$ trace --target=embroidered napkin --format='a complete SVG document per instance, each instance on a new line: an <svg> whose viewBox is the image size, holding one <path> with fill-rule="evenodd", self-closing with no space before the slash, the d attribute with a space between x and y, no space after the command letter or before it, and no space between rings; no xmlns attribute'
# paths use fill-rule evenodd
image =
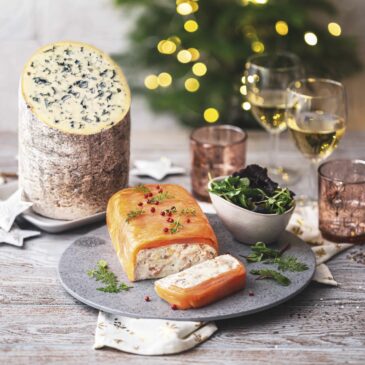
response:
<svg viewBox="0 0 365 365"><path fill-rule="evenodd" d="M98 349L106 346L131 353L143 355L162 355L179 353L192 348L203 342L210 337L213 333L217 331L217 326L213 323L194 322L184 321L174 321L154 319L138 319L125 317L99 312L95 338L94 348Z"/></svg>
<svg viewBox="0 0 365 365"><path fill-rule="evenodd" d="M171 160L165 157L161 157L160 159L156 160L149 161L145 160L138 160L134 162L135 168L130 171L131 175L145 176L149 176L157 180L161 180L168 175L175 174L185 174L185 169L181 167L173 166Z"/></svg>
<svg viewBox="0 0 365 365"><path fill-rule="evenodd" d="M339 285L333 277L328 267L324 263L339 253L353 246L353 244L347 243L334 243L324 239L321 234L318 227L318 207L316 203L305 206L297 206L289 223L287 229L298 236L311 245L316 258L317 267L313 280L320 283L335 286Z"/></svg>

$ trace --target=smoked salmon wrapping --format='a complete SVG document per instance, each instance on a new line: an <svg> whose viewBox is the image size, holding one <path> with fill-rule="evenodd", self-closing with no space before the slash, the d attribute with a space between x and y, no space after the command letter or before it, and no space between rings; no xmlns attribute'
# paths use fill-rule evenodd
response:
<svg viewBox="0 0 365 365"><path fill-rule="evenodd" d="M181 309L198 308L209 304L240 290L244 288L246 280L246 271L244 265L239 261L233 257L228 255L222 255L189 268L179 273L168 276L155 282L155 290L160 297L172 305L174 309Z"/></svg>
<svg viewBox="0 0 365 365"><path fill-rule="evenodd" d="M159 278L178 272L196 264L215 257L218 253L218 245L216 236L207 218L193 197L183 187L172 184L150 184L122 190L113 195L108 202L107 211L107 225L112 242L118 257L130 281L134 281L146 279Z"/></svg>

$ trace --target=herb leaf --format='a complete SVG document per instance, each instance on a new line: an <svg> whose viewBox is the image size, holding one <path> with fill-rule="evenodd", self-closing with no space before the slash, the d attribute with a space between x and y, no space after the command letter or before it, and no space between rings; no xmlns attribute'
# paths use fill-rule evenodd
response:
<svg viewBox="0 0 365 365"><path fill-rule="evenodd" d="M300 262L296 257L292 256L281 256L283 257L278 257L273 259L269 259L264 261L265 264L271 264L269 263L277 264L279 270L283 271L300 272L308 270L308 266L304 263Z"/></svg>
<svg viewBox="0 0 365 365"><path fill-rule="evenodd" d="M196 214L196 209L194 208L184 208L180 211L180 215L195 216Z"/></svg>
<svg viewBox="0 0 365 365"><path fill-rule="evenodd" d="M178 217L171 225L170 230L171 234L174 234L178 232L183 226L180 222L180 220Z"/></svg>
<svg viewBox="0 0 365 365"><path fill-rule="evenodd" d="M156 195L151 199L151 202L154 203L158 201L160 202L167 199L171 199L175 197L171 195L171 194L166 191L167 192L163 192Z"/></svg>
<svg viewBox="0 0 365 365"><path fill-rule="evenodd" d="M135 209L137 210L132 210L127 213L127 215L126 222L129 223L132 219L137 217L145 213L146 212L142 209Z"/></svg>
<svg viewBox="0 0 365 365"><path fill-rule="evenodd" d="M138 192L144 193L144 194L152 192L150 190L150 189L143 184L139 184L134 187L134 191L135 190Z"/></svg>
<svg viewBox="0 0 365 365"><path fill-rule="evenodd" d="M289 286L291 282L290 279L283 275L279 272L271 269L254 269L249 272L254 275L258 275L260 276L256 279L271 279L275 280L278 284L285 286Z"/></svg>
<svg viewBox="0 0 365 365"><path fill-rule="evenodd" d="M97 268L92 270L87 271L87 275L91 278L95 278L96 281L100 281L107 286L103 287L97 288L97 290L110 293L117 293L123 291L128 291L133 286L129 286L122 282L120 283L117 278L115 274L108 269L108 263L102 259L97 262Z"/></svg>
<svg viewBox="0 0 365 365"><path fill-rule="evenodd" d="M284 250L280 250L268 248L264 242L257 242L256 244L251 247L252 251L246 258L248 261L253 262L260 262L266 259L280 257Z"/></svg>

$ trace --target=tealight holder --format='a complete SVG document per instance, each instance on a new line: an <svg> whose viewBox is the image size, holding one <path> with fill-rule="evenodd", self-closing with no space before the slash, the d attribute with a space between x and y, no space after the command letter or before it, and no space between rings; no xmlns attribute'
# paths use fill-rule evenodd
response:
<svg viewBox="0 0 365 365"><path fill-rule="evenodd" d="M337 242L344 242L361 243L365 242L365 160L331 160L321 165L318 170L319 188L319 228L324 238Z"/></svg>
<svg viewBox="0 0 365 365"><path fill-rule="evenodd" d="M208 185L209 175L213 178L224 175L229 175L236 171L245 167L246 159L246 155L247 133L238 127L227 125L219 125L217 126L208 126L195 129L191 134L190 138L191 160L191 182L193 194L199 199L205 201L209 201Z"/></svg>

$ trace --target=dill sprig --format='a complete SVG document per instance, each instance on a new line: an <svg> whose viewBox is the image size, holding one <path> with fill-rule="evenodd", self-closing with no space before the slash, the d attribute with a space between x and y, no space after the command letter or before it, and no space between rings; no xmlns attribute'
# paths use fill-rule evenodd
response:
<svg viewBox="0 0 365 365"><path fill-rule="evenodd" d="M164 212L166 214L172 213L173 214L177 212L177 210L175 206L170 207L172 208L165 209L161 212Z"/></svg>
<svg viewBox="0 0 365 365"><path fill-rule="evenodd" d="M279 284L284 286L288 286L291 282L290 279L283 275L279 272L275 270L269 269L254 269L249 272L254 275L259 275L257 279L271 279L275 281Z"/></svg>
<svg viewBox="0 0 365 365"><path fill-rule="evenodd" d="M123 282L119 282L115 274L108 269L108 263L102 259L97 262L97 268L92 270L87 271L87 275L91 278L95 278L96 281L101 281L105 286L96 289L103 292L112 293L117 293L123 291L128 291L133 286L129 286Z"/></svg>
<svg viewBox="0 0 365 365"><path fill-rule="evenodd" d="M151 191L151 190L143 184L139 184L135 186L134 189L138 192L144 193L144 194L152 192Z"/></svg>
<svg viewBox="0 0 365 365"><path fill-rule="evenodd" d="M146 212L142 209L135 209L137 210L132 210L127 213L127 215L126 222L129 223L130 221L131 220L145 213Z"/></svg>
<svg viewBox="0 0 365 365"><path fill-rule="evenodd" d="M287 246L280 250L274 249L267 247L265 243L263 242L257 242L256 244L251 247L252 251L248 256L244 256L248 261L253 262L260 262L266 259L272 258L276 258L282 255L282 253L289 247Z"/></svg>
<svg viewBox="0 0 365 365"><path fill-rule="evenodd" d="M258 242L251 247L252 251L248 256L245 256L246 260L252 262L261 262L265 264L274 264L278 265L278 269L282 271L300 272L308 269L308 266L304 263L300 262L296 257L292 256L283 256L283 254L289 247L289 245L284 246L281 250L268 248L264 242Z"/></svg>
<svg viewBox="0 0 365 365"><path fill-rule="evenodd" d="M166 191L166 192L159 193L152 198L150 199L151 203L154 203L158 201L160 202L167 199L171 199L175 197L170 194L170 193Z"/></svg>
<svg viewBox="0 0 365 365"><path fill-rule="evenodd" d="M180 222L180 220L178 217L171 225L170 229L170 233L173 234L177 233L183 226Z"/></svg>
<svg viewBox="0 0 365 365"><path fill-rule="evenodd" d="M182 215L195 216L196 214L196 209L194 208L184 208L180 211L180 215Z"/></svg>
<svg viewBox="0 0 365 365"><path fill-rule="evenodd" d="M277 257L273 259L269 259L264 261L265 264L277 264L280 271L302 272L308 270L308 266L304 263L300 262L296 257L292 256L283 256L281 257Z"/></svg>

